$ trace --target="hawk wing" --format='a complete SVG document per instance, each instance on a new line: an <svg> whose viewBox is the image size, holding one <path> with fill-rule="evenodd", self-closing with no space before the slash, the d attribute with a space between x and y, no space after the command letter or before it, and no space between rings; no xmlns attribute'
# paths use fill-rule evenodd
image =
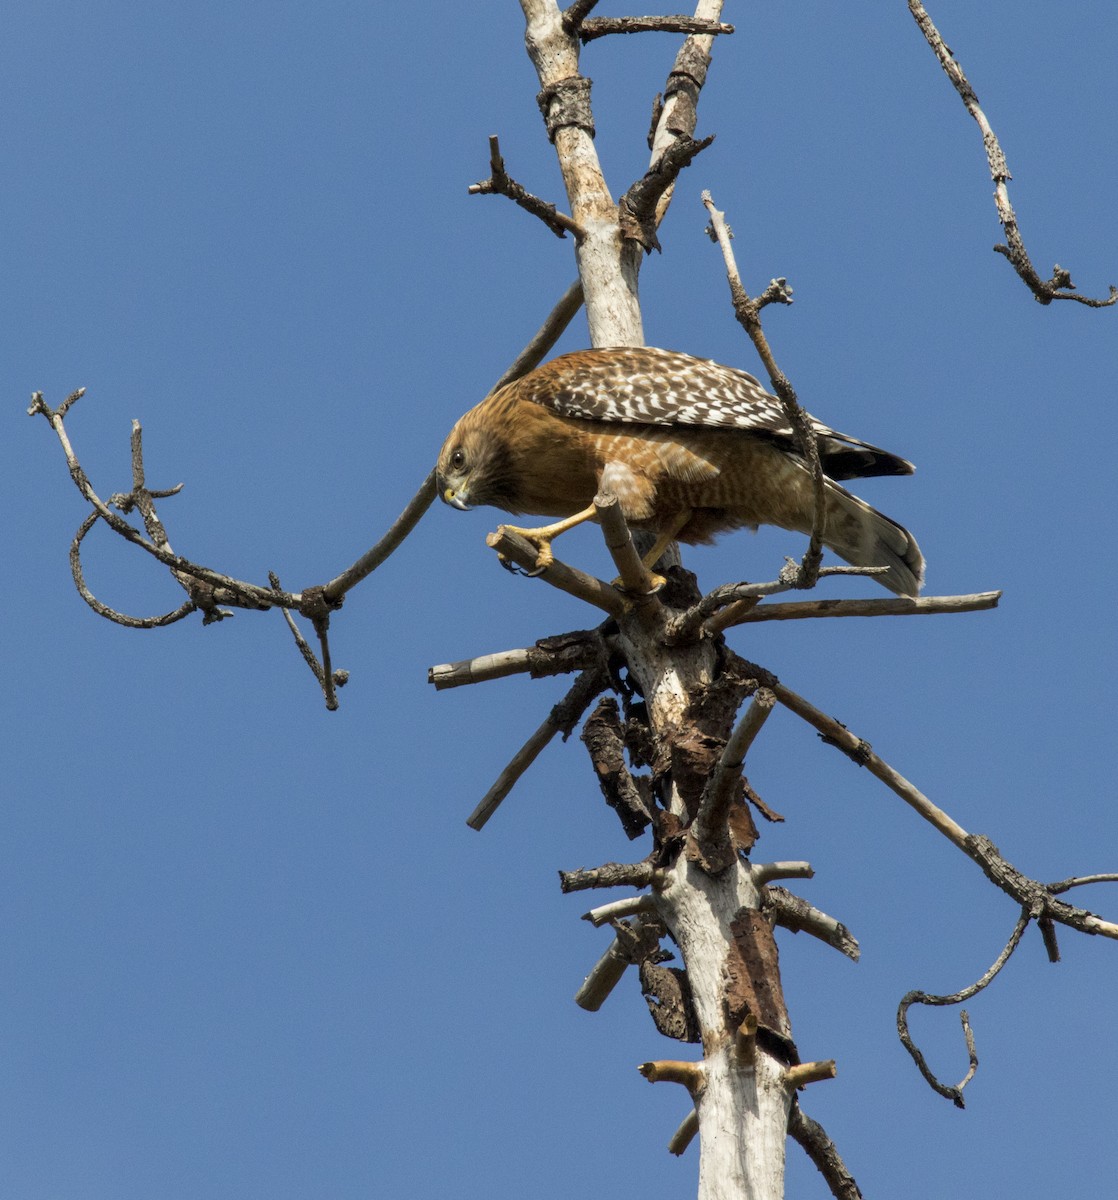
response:
<svg viewBox="0 0 1118 1200"><path fill-rule="evenodd" d="M596 421L663 426L681 425L731 429L772 440L789 454L796 454L794 434L781 403L750 373L681 353L653 348L620 347L578 351L553 359L518 382L526 398L564 416ZM912 464L888 451L836 431L810 417L818 436L823 469L834 479L913 473Z"/></svg>

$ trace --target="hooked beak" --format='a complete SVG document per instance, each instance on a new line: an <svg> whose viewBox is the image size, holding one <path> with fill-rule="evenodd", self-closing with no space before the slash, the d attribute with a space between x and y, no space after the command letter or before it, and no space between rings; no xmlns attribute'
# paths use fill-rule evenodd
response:
<svg viewBox="0 0 1118 1200"><path fill-rule="evenodd" d="M472 507L463 494L462 490L455 491L452 487L446 487L442 493L442 498L445 503L461 511L467 511Z"/></svg>

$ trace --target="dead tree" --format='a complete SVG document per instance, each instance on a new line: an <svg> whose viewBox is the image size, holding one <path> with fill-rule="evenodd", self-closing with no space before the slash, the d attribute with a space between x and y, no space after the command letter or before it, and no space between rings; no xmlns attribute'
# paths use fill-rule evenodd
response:
<svg viewBox="0 0 1118 1200"><path fill-rule="evenodd" d="M635 967L656 1028L667 1037L702 1047L685 1059L652 1059L639 1068L649 1081L682 1084L691 1110L668 1144L677 1155L699 1134L699 1194L704 1200L782 1197L786 1139L790 1133L816 1163L836 1198L861 1194L827 1135L797 1104L799 1090L836 1074L824 1047L801 1057L783 999L774 927L802 930L852 958L858 944L843 924L797 897L780 882L811 875L810 864L758 859L755 815L779 821L742 771L750 748L776 704L794 713L833 747L875 775L1020 905L1020 919L1004 953L980 981L952 997L909 992L898 1011L899 1035L930 1084L960 1106L976 1059L964 1013L972 1069L959 1084L940 1083L907 1032L910 1004L958 1004L990 982L1034 920L1055 960L1057 925L1118 938L1118 926L1058 897L1100 875L1044 885L1018 872L985 836L970 833L873 752L868 743L787 686L770 670L733 654L722 637L727 628L759 621L955 613L993 608L999 593L884 600L767 600L847 570L822 566L822 474L814 434L764 335L760 316L767 304L791 302L786 280L775 279L751 298L741 280L723 215L708 194L705 214L722 255L735 312L757 350L816 482L816 521L806 552L771 581L729 583L703 596L675 555L662 560L667 583L656 587L613 496L597 496L598 519L620 580L608 584L558 560L541 571L542 581L579 597L600 614L595 628L542 638L532 646L431 667L429 680L439 689L474 684L516 673L574 675L574 683L475 809L469 824L481 829L545 744L579 725L604 797L631 838L651 836L641 860L560 873L564 892L625 887L629 895L589 910L587 920L612 929L612 940L576 997L586 1009L600 1006L630 965ZM658 231L678 177L714 139L696 139L698 106L715 39L734 31L722 21L722 0L700 0L692 17L594 18L594 0L578 0L563 13L553 0L522 0L529 53L539 75L539 107L563 174L569 213L535 196L510 175L495 136L489 140L489 176L471 191L506 196L573 243L579 276L501 383L538 364L583 304L593 346L643 346L638 280L643 256L659 247ZM171 495L146 486L139 427L133 432L133 490L106 500L97 495L69 442L64 421L79 392L53 410L37 395L31 410L48 418L62 445L71 475L93 510L74 538L71 556L75 579L87 602L109 619L140 627L168 624L199 610L207 621L221 619L227 608L283 610L331 708L345 676L332 665L328 628L347 591L365 579L413 528L435 495L430 475L385 538L348 569L322 585L289 594L274 575L266 588L201 566L173 553L154 501ZM612 35L652 31L686 33L654 106L648 171L615 200L610 194L595 149L590 83L580 68L581 45ZM182 607L158 618L133 618L107 608L84 587L81 542L99 520L162 562L188 592ZM1067 271L1042 280L1027 256L1008 197L1005 161L974 93L919 2L910 1L914 17L982 131L1008 245L1000 248L1042 304L1061 298L1108 306L1073 292ZM488 543L511 564L533 568L536 553L522 537L501 527ZM297 629L291 611L308 618L320 643L317 655ZM134 510L143 518L143 534L120 515Z"/></svg>

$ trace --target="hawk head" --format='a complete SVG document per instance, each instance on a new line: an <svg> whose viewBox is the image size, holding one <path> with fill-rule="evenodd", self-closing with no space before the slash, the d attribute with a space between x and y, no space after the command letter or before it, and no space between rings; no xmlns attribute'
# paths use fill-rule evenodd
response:
<svg viewBox="0 0 1118 1200"><path fill-rule="evenodd" d="M438 496L446 503L460 510L467 510L478 505L489 505L513 511L510 505L515 492L515 480L511 453L495 430L484 425L475 415L476 408L460 419L446 440L440 452L436 469Z"/></svg>

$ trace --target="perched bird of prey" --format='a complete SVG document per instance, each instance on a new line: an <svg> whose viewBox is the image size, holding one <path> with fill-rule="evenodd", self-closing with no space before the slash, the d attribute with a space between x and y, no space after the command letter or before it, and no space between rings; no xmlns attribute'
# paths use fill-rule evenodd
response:
<svg viewBox="0 0 1118 1200"><path fill-rule="evenodd" d="M519 531L540 547L540 567L551 561L550 539L594 514L592 499L600 490L615 494L631 527L659 533L661 542L704 543L729 530L766 524L809 534L814 512L812 482L780 402L747 372L676 352L651 348L602 348L561 355L493 393L459 420L442 446L437 466L438 495L457 509L489 504L511 513L566 518L551 526ZM906 529L845 490L835 480L913 473L912 463L877 447L831 429L812 418L826 481L825 544L849 564L888 568L873 578L900 595L918 594L925 565L916 541Z"/></svg>

